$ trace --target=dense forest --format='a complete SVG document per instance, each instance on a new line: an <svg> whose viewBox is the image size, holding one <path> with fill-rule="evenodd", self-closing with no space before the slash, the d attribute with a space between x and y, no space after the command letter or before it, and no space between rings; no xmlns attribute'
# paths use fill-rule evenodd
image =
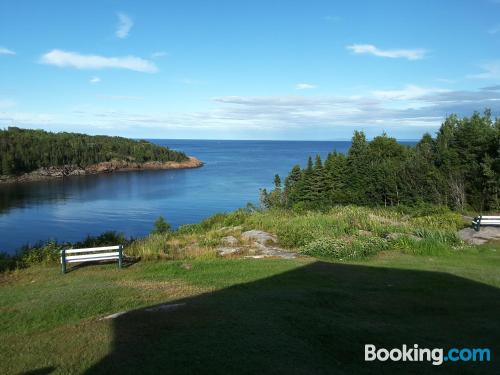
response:
<svg viewBox="0 0 500 375"><path fill-rule="evenodd" d="M142 163L150 161L159 161L163 162L172 161L182 162L188 158L184 153L171 150L142 140L138 141L121 137L99 136L91 136L82 134L62 132L58 133L9 127L5 130L0 129L0 175L15 175L32 171L42 167L72 165L83 167L106 161L119 160Z"/></svg>
<svg viewBox="0 0 500 375"><path fill-rule="evenodd" d="M368 142L363 132L355 131L351 147L346 155L333 151L323 162L318 155L314 160L310 157L304 170L296 164L285 179L283 187L280 176L275 176L275 188L270 192L262 189L261 200L265 207L325 208L338 204L379 205L416 205L422 203L445 205L458 210L471 209L477 211L500 210L500 119L492 120L490 111L486 110L483 116L476 112L470 117L459 118L455 114L447 117L434 138L426 133L415 147L405 146L384 134Z"/></svg>

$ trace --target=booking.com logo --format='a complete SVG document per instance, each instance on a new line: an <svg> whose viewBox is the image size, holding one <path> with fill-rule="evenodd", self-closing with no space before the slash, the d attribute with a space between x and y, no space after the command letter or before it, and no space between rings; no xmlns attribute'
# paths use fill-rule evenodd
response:
<svg viewBox="0 0 500 375"><path fill-rule="evenodd" d="M420 348L417 343L412 346L402 345L402 347L389 349L383 348L377 349L375 345L371 344L365 344L365 361L377 361L410 362L430 362L434 365L440 365L446 362L489 362L491 358L490 348L451 348L447 350L445 355L445 350L441 348Z"/></svg>

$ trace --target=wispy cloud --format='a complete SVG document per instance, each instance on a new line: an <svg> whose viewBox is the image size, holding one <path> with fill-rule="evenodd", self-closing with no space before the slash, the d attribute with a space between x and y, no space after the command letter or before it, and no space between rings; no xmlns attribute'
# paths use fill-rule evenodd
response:
<svg viewBox="0 0 500 375"><path fill-rule="evenodd" d="M101 80L99 77L93 77L88 81L92 84L96 84L102 81Z"/></svg>
<svg viewBox="0 0 500 375"><path fill-rule="evenodd" d="M4 47L0 47L0 55L14 55L17 54L13 51L9 49Z"/></svg>
<svg viewBox="0 0 500 375"><path fill-rule="evenodd" d="M482 87L481 90L491 91L495 91L500 90L500 85L494 85L490 86Z"/></svg>
<svg viewBox="0 0 500 375"><path fill-rule="evenodd" d="M418 137L425 131L432 131L438 128L445 116L454 113L461 116L470 114L475 110L490 107L494 116L500 114L500 90L461 90L449 91L437 88L428 88L409 85L401 88L363 92L356 96L225 96L213 98L215 107L209 110L188 112L160 112L124 110L118 110L108 107L103 99L102 107L86 107L77 111L56 113L19 113L8 109L0 111L0 125L15 122L25 126L44 126L70 130L80 129L84 131L88 130L88 124L92 124L92 129L104 129L111 134L133 133L143 138L145 132L153 137L164 131L172 129L185 135L194 134L211 134L217 136L242 133L251 134L257 138L275 134L285 135L296 134L299 139L303 139L304 134L321 134L322 140L326 137L349 137L353 129L363 129L372 136L379 134L385 129L391 134L400 134ZM103 96L104 99L133 100L137 97L115 96Z"/></svg>
<svg viewBox="0 0 500 375"><path fill-rule="evenodd" d="M476 74L472 74L467 76L467 78L478 79L500 79L500 60L495 60L497 61L491 61L480 65L480 68L482 68L483 72Z"/></svg>
<svg viewBox="0 0 500 375"><path fill-rule="evenodd" d="M393 58L405 58L409 60L419 60L424 58L427 52L425 49L388 49L386 50L380 49L373 45L369 44L354 44L346 47L349 50L356 54L369 54L380 57Z"/></svg>
<svg viewBox="0 0 500 375"><path fill-rule="evenodd" d="M163 57L168 56L167 52L162 51L158 51L156 52L155 52L151 54L151 58L159 58Z"/></svg>
<svg viewBox="0 0 500 375"><path fill-rule="evenodd" d="M127 38L130 32L130 31L134 24L133 20L127 15L123 13L117 13L118 19L118 24L115 33L116 36L121 39Z"/></svg>
<svg viewBox="0 0 500 375"><path fill-rule="evenodd" d="M372 92L373 96L378 99L397 100L413 100L421 98L427 95L437 93L450 91L445 89L433 88L427 88L421 87L414 85L406 85L403 89L395 90L377 90Z"/></svg>
<svg viewBox="0 0 500 375"><path fill-rule="evenodd" d="M314 89L317 88L317 85L308 83L299 83L295 85L295 89L300 90Z"/></svg>
<svg viewBox="0 0 500 375"><path fill-rule="evenodd" d="M302 96L264 97L229 96L212 98L213 100L226 106L211 114L219 116L220 121L250 121L263 127L270 126L276 126L284 128L326 126L351 126L355 128L362 126L372 127L383 126L404 128L409 126L426 127L430 129L437 127L446 115L453 113L461 115L470 115L473 111L491 107L493 114L500 114L500 90L458 90L454 91L437 88L426 88L413 85L408 85L401 89L387 90L375 90L367 94L356 96L348 96L306 97Z"/></svg>
<svg viewBox="0 0 500 375"><path fill-rule="evenodd" d="M84 55L77 52L66 51L55 49L41 56L40 61L41 63L61 67L71 67L79 69L98 69L111 68L124 69L141 72L154 73L158 71L158 69L154 63L148 60L133 56L115 57L107 57L96 55Z"/></svg>

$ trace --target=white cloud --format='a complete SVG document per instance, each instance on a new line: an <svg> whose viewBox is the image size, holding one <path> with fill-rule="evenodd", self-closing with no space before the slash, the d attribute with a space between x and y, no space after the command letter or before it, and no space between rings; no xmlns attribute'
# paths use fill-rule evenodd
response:
<svg viewBox="0 0 500 375"><path fill-rule="evenodd" d="M164 57L168 55L166 52L162 51L158 51L156 52L155 52L151 54L151 58L157 58Z"/></svg>
<svg viewBox="0 0 500 375"><path fill-rule="evenodd" d="M14 55L17 54L13 51L9 49L4 47L0 47L0 55Z"/></svg>
<svg viewBox="0 0 500 375"><path fill-rule="evenodd" d="M317 85L306 83L299 83L295 85L295 88L298 90L302 90L313 89L317 88Z"/></svg>
<svg viewBox="0 0 500 375"><path fill-rule="evenodd" d="M123 39L128 37L130 31L134 24L133 20L127 15L123 13L119 13L117 14L118 18L118 23L117 28L115 34L118 38Z"/></svg>
<svg viewBox="0 0 500 375"><path fill-rule="evenodd" d="M101 82L101 79L98 77L93 77L88 81L93 84L97 84L97 83Z"/></svg>
<svg viewBox="0 0 500 375"><path fill-rule="evenodd" d="M482 73L468 75L467 78L484 79L500 79L500 60L496 60L498 61L492 61L480 65L483 71Z"/></svg>
<svg viewBox="0 0 500 375"><path fill-rule="evenodd" d="M377 90L372 92L373 96L378 99L395 100L413 100L418 99L430 94L442 92L447 92L448 90L433 88L425 88L414 85L406 85L403 89L397 90Z"/></svg>
<svg viewBox="0 0 500 375"><path fill-rule="evenodd" d="M378 48L373 45L369 44L355 44L345 47L350 50L356 54L369 54L380 57L395 58L405 58L409 60L416 60L423 59L427 52L425 49L395 49L383 50Z"/></svg>
<svg viewBox="0 0 500 375"><path fill-rule="evenodd" d="M75 52L74 52L55 49L41 56L40 62L44 64L52 65L60 67L71 67L79 69L98 69L111 68L126 69L140 72L153 73L157 72L158 69L154 63L148 60L133 56L115 57L107 57L96 55L85 55Z"/></svg>
<svg viewBox="0 0 500 375"><path fill-rule="evenodd" d="M59 109L57 113L18 113L10 109L0 110L0 126L14 123L29 127L44 125L44 127L75 131L94 132L104 130L112 134L133 134L137 137L144 137L146 133L153 139L167 129L184 136L210 135L214 137L250 134L257 139L267 135L278 134L278 138L290 138L292 133L299 139L303 139L305 133L314 137L349 137L353 129L362 129L373 135L377 135L384 129L407 136L411 134L417 138L425 131L436 129L447 115L455 113L460 116L469 115L475 110L490 108L494 116L500 115L500 91L494 86L476 90L448 91L437 88L421 88L411 84L399 89L362 92L355 96L228 96L212 98L214 107L208 110L184 112L176 111L139 111L137 106L130 106L126 109L118 109L109 101L103 100L99 107L87 106L70 110ZM115 96L102 99L135 100L135 97Z"/></svg>

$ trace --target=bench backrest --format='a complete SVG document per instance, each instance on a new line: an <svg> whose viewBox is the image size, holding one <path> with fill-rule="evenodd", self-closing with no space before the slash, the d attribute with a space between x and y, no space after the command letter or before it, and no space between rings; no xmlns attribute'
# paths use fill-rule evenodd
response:
<svg viewBox="0 0 500 375"><path fill-rule="evenodd" d="M486 218L481 218L481 224L500 224L500 217L498 218L490 218L484 219Z"/></svg>
<svg viewBox="0 0 500 375"><path fill-rule="evenodd" d="M73 249L61 250L61 262L65 261L69 263L74 262L79 262L101 260L118 259L120 255L121 245L111 246L91 248ZM79 255L67 255L69 254L81 254ZM116 250L111 252L110 250Z"/></svg>
<svg viewBox="0 0 500 375"><path fill-rule="evenodd" d="M123 253L123 245L118 245L116 246L110 246L90 248L73 249L69 249L61 250L61 255L60 260L62 269L62 273L66 273L66 263L81 262L93 261L110 260L118 260L118 264L120 268L122 267ZM76 255L68 255L70 254L78 254Z"/></svg>
<svg viewBox="0 0 500 375"><path fill-rule="evenodd" d="M500 216L495 216L488 215L484 216L479 216L475 217L472 221L472 224L475 230L478 231L480 230L480 226L484 225L499 226L500 226Z"/></svg>

